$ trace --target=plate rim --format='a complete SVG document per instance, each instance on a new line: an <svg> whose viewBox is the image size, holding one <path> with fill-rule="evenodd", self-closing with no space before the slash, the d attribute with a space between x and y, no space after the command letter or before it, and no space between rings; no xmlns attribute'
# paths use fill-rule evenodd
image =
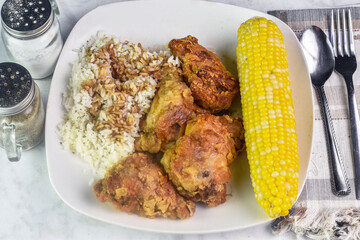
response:
<svg viewBox="0 0 360 240"><path fill-rule="evenodd" d="M168 230L164 229L160 231L156 229L147 228L143 226L139 227L129 224L123 223L115 223L105 218L92 215L75 207L65 198L61 195L56 186L51 175L49 155L50 155L48 145L49 138L45 138L45 147L47 166L48 173L51 185L59 197L63 201L71 208L76 211L94 219L115 225L132 229L150 232L159 233L184 234L198 234L215 233L231 231L253 227L259 225L268 223L275 219L270 218L264 221L244 226L233 227L217 229L199 230L190 230L182 231L184 230L175 231L172 229ZM77 29L88 15L92 14L102 8L118 5L122 6L126 4L131 5L137 5L145 2L162 3L167 3L170 1L162 0L139 0L137 1L115 2L98 6L85 14L76 22L69 34L63 46L63 49L68 49L67 46L75 34ZM207 5L221 5L240 9L243 11L249 11L255 14L266 17L271 20L275 20L278 26L280 22L282 28L288 28L295 39L296 39L299 46L301 48L299 41L292 29L279 19L271 15L256 10L218 2L214 2L199 0L177 0L173 3L189 4L196 2ZM314 136L314 121L313 90L310 84L311 96L311 109L312 117L310 134L311 132L311 143L305 175L304 182L299 190L298 197L299 197L305 184L307 178L311 154L313 146ZM53 92L57 90L50 86L49 95L46 110L51 104ZM45 134L54 129L48 129L48 117L46 117ZM57 72L58 68L58 64L57 62L53 77ZM61 60L64 53L62 50L58 60ZM308 80L310 77L307 64L305 64L307 70ZM305 59L302 50L301 52L301 58Z"/></svg>

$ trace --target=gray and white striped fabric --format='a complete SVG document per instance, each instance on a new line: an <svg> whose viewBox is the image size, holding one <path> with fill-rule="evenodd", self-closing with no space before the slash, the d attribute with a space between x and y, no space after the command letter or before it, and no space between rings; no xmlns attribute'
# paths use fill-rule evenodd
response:
<svg viewBox="0 0 360 240"><path fill-rule="evenodd" d="M339 144L341 156L344 161L352 190L350 195L343 197L338 197L333 194L331 188L327 148L322 119L317 97L314 91L314 116L315 120L314 131L314 138L312 151L306 183L300 196L293 208L291 214L286 217L275 220L272 225L274 233L277 234L290 229L300 235L304 235L313 239L360 239L360 200L356 200L354 186L354 173L351 144L350 128L347 101L347 93L344 81L335 71L325 86L325 90L329 105L338 143ZM321 28L327 33L329 28L329 19L331 9L308 9L304 10L288 10L270 11L269 14L274 15L289 25L299 38L306 26L315 25ZM358 68L354 75L354 81L356 97L360 104L360 8L356 7L350 7L352 12L354 33L356 53L358 62Z"/></svg>

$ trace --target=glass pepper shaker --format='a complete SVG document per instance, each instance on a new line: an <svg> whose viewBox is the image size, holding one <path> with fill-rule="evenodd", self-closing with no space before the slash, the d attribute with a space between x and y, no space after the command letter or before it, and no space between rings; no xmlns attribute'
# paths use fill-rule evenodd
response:
<svg viewBox="0 0 360 240"><path fill-rule="evenodd" d="M38 87L27 70L22 66L15 63L5 62L0 64L0 147L5 149L9 160L12 161L18 161L21 156L21 152L32 148L39 144L43 138L44 134L44 125L45 115L42 101Z"/></svg>
<svg viewBox="0 0 360 240"><path fill-rule="evenodd" d="M23 65L31 74L33 78L38 79L44 78L52 74L63 45L63 41L60 32L59 23L53 8L49 0L6 0L1 8L2 36L5 47L9 57L13 61Z"/></svg>

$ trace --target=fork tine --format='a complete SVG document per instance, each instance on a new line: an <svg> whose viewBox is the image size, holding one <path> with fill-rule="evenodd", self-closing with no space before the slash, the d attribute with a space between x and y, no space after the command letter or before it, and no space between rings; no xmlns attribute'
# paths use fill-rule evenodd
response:
<svg viewBox="0 0 360 240"><path fill-rule="evenodd" d="M342 44L343 40L340 34L340 19L339 8L336 13L336 31L337 47L337 55L343 56L343 51Z"/></svg>
<svg viewBox="0 0 360 240"><path fill-rule="evenodd" d="M334 12L335 11L331 10L330 21L330 31L329 33L330 41L332 45L335 55L336 57L337 55L337 54L335 42L334 36L335 32L334 27Z"/></svg>
<svg viewBox="0 0 360 240"><path fill-rule="evenodd" d="M354 39L353 34L352 21L351 12L349 8L348 11L348 27L349 45L350 53L352 56L355 55Z"/></svg>
<svg viewBox="0 0 360 240"><path fill-rule="evenodd" d="M348 35L345 33L348 31L346 25L346 18L345 9L343 9L342 12L342 31L343 47L343 52L345 56L350 56L348 48Z"/></svg>

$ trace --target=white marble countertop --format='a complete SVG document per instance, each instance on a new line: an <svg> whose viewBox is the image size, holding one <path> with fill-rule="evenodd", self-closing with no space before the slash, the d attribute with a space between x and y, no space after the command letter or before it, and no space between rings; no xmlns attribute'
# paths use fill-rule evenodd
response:
<svg viewBox="0 0 360 240"><path fill-rule="evenodd" d="M133 230L105 223L85 216L73 210L60 199L53 189L50 183L47 170L44 141L37 147L24 153L20 162L13 163L8 161L4 150L0 149L0 239L119 239L174 239L195 240L206 239L295 239L294 235L290 233L280 236L273 236L267 224L236 231L222 233L199 235L159 234ZM355 0L321 0L317 1L309 0L298 1L280 0L217 0L221 2L236 5L265 12L269 10L333 7L356 4ZM113 2L115 0L57 0L61 12L60 23L63 38L66 39L74 24L85 14L97 6ZM40 88L44 103L46 103L51 82L51 77L36 81ZM0 40L0 62L8 60L1 38ZM1 7L5 0L0 0Z"/></svg>

